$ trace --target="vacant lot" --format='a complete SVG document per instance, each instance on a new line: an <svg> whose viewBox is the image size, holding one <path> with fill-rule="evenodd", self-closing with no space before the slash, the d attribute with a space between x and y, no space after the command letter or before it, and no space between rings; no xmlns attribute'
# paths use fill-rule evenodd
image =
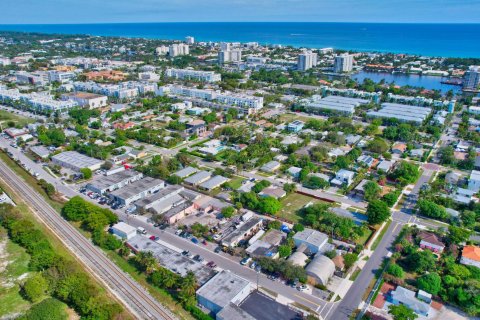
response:
<svg viewBox="0 0 480 320"><path fill-rule="evenodd" d="M0 123L3 127L7 127L9 122L14 122L15 126L19 126L22 127L30 123L34 123L34 120L20 116L4 110L0 110Z"/></svg>
<svg viewBox="0 0 480 320"><path fill-rule="evenodd" d="M316 203L321 202L313 198L295 193L291 193L281 200L282 205L282 209L277 214L278 217L288 220L290 222L295 223L299 222L300 218L298 214L298 210L302 208L306 205L310 203Z"/></svg>

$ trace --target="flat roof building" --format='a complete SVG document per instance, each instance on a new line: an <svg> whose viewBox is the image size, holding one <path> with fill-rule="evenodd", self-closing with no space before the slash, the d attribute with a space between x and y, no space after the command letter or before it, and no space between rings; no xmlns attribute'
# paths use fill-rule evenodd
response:
<svg viewBox="0 0 480 320"><path fill-rule="evenodd" d="M185 179L184 182L188 184L196 186L206 181L211 178L211 173L207 171L201 171Z"/></svg>
<svg viewBox="0 0 480 320"><path fill-rule="evenodd" d="M376 118L393 118L398 120L402 122L409 122L422 123L431 113L433 109L426 107L422 107L392 103L383 103L381 109L377 111L367 111L367 117Z"/></svg>
<svg viewBox="0 0 480 320"><path fill-rule="evenodd" d="M303 231L296 233L293 237L295 244L297 248L304 244L305 244L311 253L315 253L320 252L322 248L328 241L328 236L325 234L316 230L305 228Z"/></svg>
<svg viewBox="0 0 480 320"><path fill-rule="evenodd" d="M30 151L40 158L44 159L49 157L47 156L49 156L51 152L44 146L32 146L31 148L30 146Z"/></svg>
<svg viewBox="0 0 480 320"><path fill-rule="evenodd" d="M145 177L126 186L120 189L115 190L110 194L114 199L117 202L123 205L128 205L133 202L146 197L149 195L154 193L165 187L165 182L162 180L149 177Z"/></svg>
<svg viewBox="0 0 480 320"><path fill-rule="evenodd" d="M247 280L229 271L223 270L198 289L196 294L199 304L203 306L215 314L219 313L224 308L231 303L238 305L249 295L252 289L251 283Z"/></svg>
<svg viewBox="0 0 480 320"><path fill-rule="evenodd" d="M135 181L139 180L143 178L143 174L134 170L124 170L117 173L106 176L95 176L93 181L87 184L86 188L90 190L99 194L103 194L107 192L111 192L115 190L119 189Z"/></svg>
<svg viewBox="0 0 480 320"><path fill-rule="evenodd" d="M67 151L54 155L52 158L52 162L57 165L79 172L83 168L87 168L93 171L98 170L104 162L104 161L90 157L79 153L75 151Z"/></svg>
<svg viewBox="0 0 480 320"><path fill-rule="evenodd" d="M123 222L119 222L111 227L110 231L111 229L112 234L116 235L122 239L124 239L128 240L132 238L137 235L137 231L135 227L129 225Z"/></svg>

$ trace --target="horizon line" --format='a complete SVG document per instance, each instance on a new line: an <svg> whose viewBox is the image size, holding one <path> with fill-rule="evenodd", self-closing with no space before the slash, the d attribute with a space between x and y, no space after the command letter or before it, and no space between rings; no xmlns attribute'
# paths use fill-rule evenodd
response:
<svg viewBox="0 0 480 320"><path fill-rule="evenodd" d="M1 26L31 26L54 25L95 25L118 24L181 24L188 23L203 24L226 23L263 23L267 24L282 23L289 23L293 24L310 23L323 24L323 23L346 24L402 24L435 25L441 24L460 25L480 25L480 22L409 22L393 21L383 22L361 21L159 21L137 22L133 22L84 22L62 23L0 23Z"/></svg>

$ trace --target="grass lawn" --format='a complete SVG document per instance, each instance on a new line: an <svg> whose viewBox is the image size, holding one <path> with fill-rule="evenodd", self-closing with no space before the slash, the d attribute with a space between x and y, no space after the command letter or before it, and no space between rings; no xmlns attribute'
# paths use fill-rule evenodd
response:
<svg viewBox="0 0 480 320"><path fill-rule="evenodd" d="M287 113L280 115L280 121L286 122L290 122L296 120L300 120L306 122L311 118L307 117L306 117L291 113Z"/></svg>
<svg viewBox="0 0 480 320"><path fill-rule="evenodd" d="M381 240L385 234L389 227L392 222L392 220L388 220L386 223L386 224L379 235L377 237L372 245L370 249L374 251L377 247L381 241Z"/></svg>
<svg viewBox="0 0 480 320"><path fill-rule="evenodd" d="M20 116L16 114L4 110L0 110L0 122L4 127L7 126L7 122L11 121L15 122L15 124L20 126L23 127L28 124L31 123L35 122L35 120Z"/></svg>
<svg viewBox="0 0 480 320"><path fill-rule="evenodd" d="M356 244L360 244L365 245L368 240L372 234L373 232L372 230L368 229L367 229L362 237L358 238L355 242Z"/></svg>
<svg viewBox="0 0 480 320"><path fill-rule="evenodd" d="M231 180L229 182L233 189L235 190L239 188L242 184L242 181L246 180L244 179L246 178L235 176L233 176Z"/></svg>
<svg viewBox="0 0 480 320"><path fill-rule="evenodd" d="M276 215L281 218L285 219L293 223L299 223L300 217L297 213L298 210L302 208L307 204L311 202L316 203L321 202L313 198L303 195L295 193L291 193L281 200L282 208Z"/></svg>

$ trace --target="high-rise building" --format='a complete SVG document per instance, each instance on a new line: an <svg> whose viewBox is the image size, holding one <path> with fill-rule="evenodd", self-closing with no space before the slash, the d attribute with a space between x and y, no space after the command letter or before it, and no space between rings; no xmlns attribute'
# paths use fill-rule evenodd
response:
<svg viewBox="0 0 480 320"><path fill-rule="evenodd" d="M300 54L299 53L297 66L298 70L305 71L317 65L317 53L310 51L304 51L304 52Z"/></svg>
<svg viewBox="0 0 480 320"><path fill-rule="evenodd" d="M465 72L463 80L463 89L472 90L478 90L480 83L480 66L470 66L468 70Z"/></svg>
<svg viewBox="0 0 480 320"><path fill-rule="evenodd" d="M190 36L187 36L185 39L186 44L191 45L192 45L196 42L195 41L194 37Z"/></svg>
<svg viewBox="0 0 480 320"><path fill-rule="evenodd" d="M158 56L167 54L169 51L169 47L165 46L160 46L155 49L155 54Z"/></svg>
<svg viewBox="0 0 480 320"><path fill-rule="evenodd" d="M348 54L342 54L337 56L336 55L334 62L334 72L339 73L352 71L353 67L353 56Z"/></svg>
<svg viewBox="0 0 480 320"><path fill-rule="evenodd" d="M222 64L230 62L237 62L241 61L242 57L242 51L238 49L234 49L236 50L223 50L219 52L218 57L219 63Z"/></svg>
<svg viewBox="0 0 480 320"><path fill-rule="evenodd" d="M185 55L189 55L189 46L185 44L181 43L179 44L173 44L169 46L169 56L172 57Z"/></svg>
<svg viewBox="0 0 480 320"><path fill-rule="evenodd" d="M229 51L231 48L231 44L227 42L221 42L220 45L220 51Z"/></svg>

